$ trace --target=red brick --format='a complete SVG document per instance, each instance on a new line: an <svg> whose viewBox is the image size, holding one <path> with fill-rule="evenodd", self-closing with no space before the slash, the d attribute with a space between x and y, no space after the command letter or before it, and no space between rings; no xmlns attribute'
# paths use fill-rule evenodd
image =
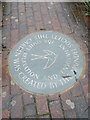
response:
<svg viewBox="0 0 90 120"><path fill-rule="evenodd" d="M2 69L2 79L6 79L6 76L8 72L8 67L6 66L5 65Z"/></svg>
<svg viewBox="0 0 90 120"><path fill-rule="evenodd" d="M67 103L66 105L66 100L70 100L72 103L73 101L72 97L69 91L61 95L61 98L64 111L65 110L70 110L71 108Z"/></svg>
<svg viewBox="0 0 90 120"><path fill-rule="evenodd" d="M4 73L3 75L5 76L5 79L2 78L2 86L9 86L9 79L10 79L9 75Z"/></svg>
<svg viewBox="0 0 90 120"><path fill-rule="evenodd" d="M88 105L90 105L90 95L88 95Z"/></svg>
<svg viewBox="0 0 90 120"><path fill-rule="evenodd" d="M64 13L60 12L62 13L58 14L59 18L58 18L61 26L64 34L68 34L71 33L71 30L69 25L65 17Z"/></svg>
<svg viewBox="0 0 90 120"><path fill-rule="evenodd" d="M15 29L11 31L11 47L10 45L11 49L12 49L18 41L19 40L19 36L18 29Z"/></svg>
<svg viewBox="0 0 90 120"><path fill-rule="evenodd" d="M22 99L22 95L21 95L14 97L12 101L10 102L15 101L16 103L16 105L15 103L13 107L12 105L11 114L11 118L23 118L23 112Z"/></svg>
<svg viewBox="0 0 90 120"><path fill-rule="evenodd" d="M38 23L36 23L37 30L39 30L43 28L44 28L43 24L40 20Z"/></svg>
<svg viewBox="0 0 90 120"><path fill-rule="evenodd" d="M3 25L10 25L10 16L5 16L3 19Z"/></svg>
<svg viewBox="0 0 90 120"><path fill-rule="evenodd" d="M33 13L32 8L26 8L26 16L29 17L33 17Z"/></svg>
<svg viewBox="0 0 90 120"><path fill-rule="evenodd" d="M33 18L29 18L28 16L27 21L27 25L29 26L33 26L34 25L34 21Z"/></svg>
<svg viewBox="0 0 90 120"><path fill-rule="evenodd" d="M3 108L5 108L9 101L10 94L9 93L9 86L5 86L7 87L3 87L2 90L2 102L3 106L2 104Z"/></svg>
<svg viewBox="0 0 90 120"><path fill-rule="evenodd" d="M35 20L36 22L41 21L41 13L37 11L37 12L34 13Z"/></svg>
<svg viewBox="0 0 90 120"><path fill-rule="evenodd" d="M24 110L24 114L25 118L28 117L32 116L31 117L31 118L35 116L36 116L36 111L35 104L28 104L30 105L25 105Z"/></svg>
<svg viewBox="0 0 90 120"><path fill-rule="evenodd" d="M68 111L64 111L65 117L66 118L77 118L76 113L74 110L66 110Z"/></svg>
<svg viewBox="0 0 90 120"><path fill-rule="evenodd" d="M88 84L86 85L81 86L83 87L84 94L86 98L87 102L88 100Z"/></svg>
<svg viewBox="0 0 90 120"><path fill-rule="evenodd" d="M40 7L39 3L35 3L34 5L33 3L33 8L34 12L39 11L40 11Z"/></svg>
<svg viewBox="0 0 90 120"><path fill-rule="evenodd" d="M51 20L49 14L48 13L43 15L42 14L44 25L45 23L45 27L48 23L49 25L49 20L51 23Z"/></svg>
<svg viewBox="0 0 90 120"><path fill-rule="evenodd" d="M10 114L11 113L7 110L9 109L6 109L2 111L2 118L9 118Z"/></svg>
<svg viewBox="0 0 90 120"><path fill-rule="evenodd" d="M14 43L18 41L18 29L15 29L11 31L11 39L13 43L14 41Z"/></svg>
<svg viewBox="0 0 90 120"><path fill-rule="evenodd" d="M84 52L84 54L88 54L88 48L85 43L82 42L84 41L80 42L79 41L79 45ZM80 39L80 38L79 37L79 39Z"/></svg>
<svg viewBox="0 0 90 120"><path fill-rule="evenodd" d="M46 118L50 120L50 116L48 115L42 115L44 116L39 116L39 118Z"/></svg>
<svg viewBox="0 0 90 120"><path fill-rule="evenodd" d="M26 22L26 18L25 13L20 13L19 18L19 22L22 23Z"/></svg>
<svg viewBox="0 0 90 120"><path fill-rule="evenodd" d="M26 8L27 8L30 7L28 8L32 7L32 3L25 2L26 4Z"/></svg>
<svg viewBox="0 0 90 120"><path fill-rule="evenodd" d="M17 84L13 84L15 85L11 85L11 94L12 96L18 94L20 94L22 92L20 88ZM11 82L15 83L12 79Z"/></svg>
<svg viewBox="0 0 90 120"><path fill-rule="evenodd" d="M62 13L63 11L61 4L62 3L58 4L58 3L59 2L55 3L55 7L58 13Z"/></svg>
<svg viewBox="0 0 90 120"><path fill-rule="evenodd" d="M55 30L60 29L60 25L58 19L53 19L52 21L53 29Z"/></svg>
<svg viewBox="0 0 90 120"><path fill-rule="evenodd" d="M64 118L63 115L62 108L61 110L60 102L58 101L53 101L55 102L50 102L49 107L50 107L51 117L54 118Z"/></svg>
<svg viewBox="0 0 90 120"><path fill-rule="evenodd" d="M24 34L20 34L19 38L20 36L20 39L22 39L27 36L27 33L22 33Z"/></svg>
<svg viewBox="0 0 90 120"><path fill-rule="evenodd" d="M32 33L35 32L35 27L33 25L32 27L28 27L28 33Z"/></svg>
<svg viewBox="0 0 90 120"><path fill-rule="evenodd" d="M39 115L46 114L49 112L48 109L48 107L47 98L43 96L36 96L36 101L37 111Z"/></svg>
<svg viewBox="0 0 90 120"><path fill-rule="evenodd" d="M48 11L46 6L42 6L41 4L41 10L42 16L44 14L48 14Z"/></svg>
<svg viewBox="0 0 90 120"><path fill-rule="evenodd" d="M82 96L82 89L80 84L78 80L78 84L77 82L76 84L71 90L73 97L77 97Z"/></svg>
<svg viewBox="0 0 90 120"><path fill-rule="evenodd" d="M19 12L24 12L25 10L24 3L22 2L21 4L21 1L18 5Z"/></svg>
<svg viewBox="0 0 90 120"><path fill-rule="evenodd" d="M48 97L49 101L53 101L58 100L58 95L49 95Z"/></svg>
<svg viewBox="0 0 90 120"><path fill-rule="evenodd" d="M31 104L29 103L34 103L34 100L33 95L32 95L28 93L24 92L23 95L24 105Z"/></svg>
<svg viewBox="0 0 90 120"><path fill-rule="evenodd" d="M17 2L13 2L12 7L12 11L13 9L16 10L17 8Z"/></svg>

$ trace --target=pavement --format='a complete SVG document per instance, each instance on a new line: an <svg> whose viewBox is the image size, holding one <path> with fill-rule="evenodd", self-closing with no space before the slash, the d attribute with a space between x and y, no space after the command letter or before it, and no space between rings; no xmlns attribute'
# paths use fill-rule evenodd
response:
<svg viewBox="0 0 90 120"><path fill-rule="evenodd" d="M3 12L2 19L2 118L9 118L7 119L14 118L47 118L51 120L54 118L88 118L88 101L90 101L88 98L89 94L88 93L88 73L89 69L88 64L89 59L88 58L88 26L86 26L84 19L82 6L84 6L80 3L55 3L51 2L43 3L37 3L31 2L33 3L20 2L16 3L12 2L14 3L6 3L0 4L0 8L2 4ZM86 68L83 76L81 80L76 82L78 83L72 88L63 94L59 94L44 96L36 95L28 93L23 90L12 81L8 70L8 56L11 50L19 40L23 38L27 35L37 31L41 31L43 30L47 30L56 31L67 35L75 40L80 46L80 47L84 52L86 59Z"/></svg>

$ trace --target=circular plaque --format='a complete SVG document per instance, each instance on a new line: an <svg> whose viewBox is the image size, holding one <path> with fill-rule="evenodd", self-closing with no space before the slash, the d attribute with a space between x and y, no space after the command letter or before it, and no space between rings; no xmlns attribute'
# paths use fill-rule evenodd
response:
<svg viewBox="0 0 90 120"><path fill-rule="evenodd" d="M73 86L82 75L84 71L85 66L84 57L82 52L76 42L72 40L66 36L62 34L54 32L48 31L42 31L44 32L39 32L29 35L23 39L19 42L17 44L13 49L10 54L9 59L9 70L12 77L20 87L21 87L29 92L39 94L51 94L60 93L65 91Z"/></svg>

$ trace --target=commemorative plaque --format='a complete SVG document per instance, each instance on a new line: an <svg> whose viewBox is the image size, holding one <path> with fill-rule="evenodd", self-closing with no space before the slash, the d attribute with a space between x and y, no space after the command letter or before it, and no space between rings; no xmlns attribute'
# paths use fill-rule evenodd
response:
<svg viewBox="0 0 90 120"><path fill-rule="evenodd" d="M80 48L77 43L73 40L71 40L68 36L58 33L50 31L45 31L41 32L37 32L33 34L27 36L19 42L17 44L12 50L9 57L9 70L12 77L18 85L29 92L39 94L51 94L60 93L65 91L72 87L81 77L84 71L85 65L84 56Z"/></svg>

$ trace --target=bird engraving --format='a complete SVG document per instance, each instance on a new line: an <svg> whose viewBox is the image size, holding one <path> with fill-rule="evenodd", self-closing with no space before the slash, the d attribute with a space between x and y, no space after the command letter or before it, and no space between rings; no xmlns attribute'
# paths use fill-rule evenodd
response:
<svg viewBox="0 0 90 120"><path fill-rule="evenodd" d="M43 69L45 69L49 68L55 63L57 56L55 53L49 50L43 50L43 55L41 55L31 54L32 57L31 60L43 59L47 59L47 61Z"/></svg>

